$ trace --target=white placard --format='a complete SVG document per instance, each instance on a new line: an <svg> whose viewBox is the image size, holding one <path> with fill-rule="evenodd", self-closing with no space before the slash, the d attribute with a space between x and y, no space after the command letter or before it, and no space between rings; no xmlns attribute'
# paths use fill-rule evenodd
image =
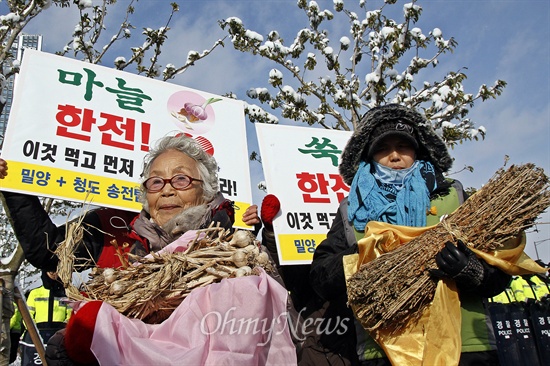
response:
<svg viewBox="0 0 550 366"><path fill-rule="evenodd" d="M1 189L137 211L141 208L137 196L143 159L149 148L158 139L168 134L185 133L198 140L204 148L217 159L221 191L228 198L234 201L237 208L236 225L244 227L241 219L242 213L252 202L251 184L243 102L109 68L38 51L26 49L16 85L1 156L9 163L9 176L0 182Z"/></svg>
<svg viewBox="0 0 550 366"><path fill-rule="evenodd" d="M281 204L281 210L274 221L280 264L305 264L310 263L316 246L325 238L332 222L339 203L349 193L349 188L338 173L338 166L341 153L350 137L352 132L316 128L261 124L256 123L256 130L268 192L277 196Z"/></svg>

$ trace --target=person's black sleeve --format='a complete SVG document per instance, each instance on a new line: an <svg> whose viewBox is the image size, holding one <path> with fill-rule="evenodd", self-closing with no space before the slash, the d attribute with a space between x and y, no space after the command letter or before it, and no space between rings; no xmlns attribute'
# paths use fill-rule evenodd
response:
<svg viewBox="0 0 550 366"><path fill-rule="evenodd" d="M462 286L457 283L457 286L460 292L469 293L481 296L485 298L493 297L504 291L511 281L512 276L507 274L498 268L489 264L482 260L480 260L481 264L483 265L484 271L483 279L480 284L480 285L474 288L466 286Z"/></svg>
<svg viewBox="0 0 550 366"><path fill-rule="evenodd" d="M278 267L280 267L278 252L277 248L276 243L275 235L272 227L268 228L264 227L262 231L261 239L262 243L266 248L273 259L277 266Z"/></svg>
<svg viewBox="0 0 550 366"><path fill-rule="evenodd" d="M310 276L310 281L313 288L318 295L325 300L329 300L335 298L340 297L346 294L346 287L343 264L343 256L350 254L357 253L358 250L357 243L351 245L347 243L343 219L340 214L337 214L325 240L316 248L311 265Z"/></svg>
<svg viewBox="0 0 550 366"><path fill-rule="evenodd" d="M23 249L26 259L35 267L49 271L56 271L58 259L54 253L60 243L64 241L66 236L66 225L57 226L45 211L38 197L19 193L7 192L2 192L5 200L6 209L9 213L13 221L13 228L16 236ZM85 216L82 222L84 229L84 236L74 255L86 261L90 259L97 261L103 248L104 235L101 231L101 226L99 218L93 211L89 211Z"/></svg>

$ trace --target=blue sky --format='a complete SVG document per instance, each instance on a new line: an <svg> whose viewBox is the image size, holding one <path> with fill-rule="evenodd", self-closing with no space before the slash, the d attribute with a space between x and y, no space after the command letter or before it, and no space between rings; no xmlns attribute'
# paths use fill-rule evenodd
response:
<svg viewBox="0 0 550 366"><path fill-rule="evenodd" d="M443 74L465 68L468 78L465 83L465 91L475 94L481 84L491 85L499 78L509 83L501 97L477 105L470 111L470 118L488 130L485 141L464 143L450 152L455 159L454 170L459 171L465 165L474 166L474 173L464 172L453 175L467 187L480 187L503 165L505 154L510 157L509 164L534 163L550 173L550 3L546 0L497 0L485 1L463 0L431 0L417 3L425 9L417 25L425 33L436 27L441 29L445 38L452 36L459 42L454 53L441 56L439 66L423 76L429 81L439 80ZM217 24L218 20L234 16L240 18L246 26L264 36L271 30L277 30L289 44L299 29L306 27L306 17L293 0L208 0L192 1L180 1L180 9L171 24L171 30L162 54L163 66L168 63L181 64L190 50L202 51L226 35ZM226 39L226 45L171 82L217 94L233 92L245 100L245 91L251 87L267 86L267 74L275 65L265 60L237 52ZM44 35L44 50L51 53L60 50L69 39L77 17L77 11L51 7L28 25L25 32ZM170 10L170 0L140 0L132 21L137 28L133 34L138 37L142 27L157 27L163 25ZM538 256L547 263L550 259L550 225L537 225L539 233L529 233L527 252L532 258ZM349 35L347 23L335 22L328 37L336 44L342 35ZM251 163L253 189L263 179L260 163ZM119 0L109 19L119 22L127 0ZM247 122L251 150L258 150L253 125ZM340 15L333 11L333 0L318 0L319 7L332 10L338 19ZM392 17L399 21L403 1L392 8ZM370 9L375 9L381 1L368 2ZM550 218L547 212L539 221L550 222ZM261 203L261 192L255 192L255 199ZM355 6L359 2L347 0L346 5ZM4 4L0 3L0 14L5 14ZM136 39L125 46L140 44ZM540 243L535 250L534 242Z"/></svg>

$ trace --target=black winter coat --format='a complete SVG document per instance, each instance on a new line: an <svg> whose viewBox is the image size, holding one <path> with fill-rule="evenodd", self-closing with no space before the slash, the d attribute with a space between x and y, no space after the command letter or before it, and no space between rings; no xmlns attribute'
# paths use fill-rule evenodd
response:
<svg viewBox="0 0 550 366"><path fill-rule="evenodd" d="M15 234L23 249L26 258L33 266L48 271L57 271L58 258L54 253L60 243L64 241L66 236L67 225L56 225L42 207L38 197L19 193L3 192L6 204L13 222ZM95 264L103 251L105 236L104 232L114 232L113 228L104 228L101 223L100 215L108 211L110 215L115 215L122 218L127 224L127 228L116 228L117 232L128 231L130 222L137 214L133 212L111 209L100 209L88 211L81 222L84 229L82 242L76 253L77 258L92 259ZM84 263L78 262L76 266Z"/></svg>

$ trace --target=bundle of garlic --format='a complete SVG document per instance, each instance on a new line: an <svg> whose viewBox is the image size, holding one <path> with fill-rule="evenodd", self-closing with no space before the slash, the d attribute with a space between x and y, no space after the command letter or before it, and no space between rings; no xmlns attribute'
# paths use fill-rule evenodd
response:
<svg viewBox="0 0 550 366"><path fill-rule="evenodd" d="M147 323L156 324L165 320L193 289L205 286L223 279L258 274L256 267L264 268L268 272L273 271L268 254L261 251L259 243L249 231L239 229L232 235L222 228L212 227L200 231L184 252L168 253L155 253L145 257L129 256L129 261L133 263L117 269L95 267L90 275L90 279L84 286L85 297L72 284L67 287L67 296L74 300L101 300L107 302L125 316L140 319ZM72 271L72 260L70 255L65 255L65 258L60 257L59 275L63 281L67 271Z"/></svg>

